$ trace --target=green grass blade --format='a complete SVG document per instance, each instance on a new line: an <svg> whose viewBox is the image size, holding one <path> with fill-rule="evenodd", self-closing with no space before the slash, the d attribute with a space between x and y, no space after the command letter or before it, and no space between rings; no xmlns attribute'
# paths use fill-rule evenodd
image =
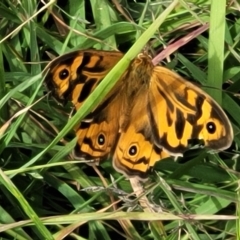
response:
<svg viewBox="0 0 240 240"><path fill-rule="evenodd" d="M223 74L224 52L224 45L225 27L226 21L225 23L226 0L220 0L216 1L211 1L210 23L209 36L208 60L208 86L214 88L221 89L222 83ZM220 105L222 101L222 96L221 91L216 90L212 89L205 89Z"/></svg>

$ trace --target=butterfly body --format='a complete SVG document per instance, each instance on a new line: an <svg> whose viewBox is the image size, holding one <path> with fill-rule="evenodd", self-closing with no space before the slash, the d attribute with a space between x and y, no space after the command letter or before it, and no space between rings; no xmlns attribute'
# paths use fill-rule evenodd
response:
<svg viewBox="0 0 240 240"><path fill-rule="evenodd" d="M175 73L163 67L153 65L149 56L145 54L139 54L137 58L132 61L128 68L111 91L107 95L103 101L81 122L74 128L78 139L74 152L75 158L93 159L100 161L113 155L113 165L120 172L130 177L135 176L145 180L148 172L158 160L171 156L180 156L186 151L191 140L202 140L205 146L217 150L223 150L230 146L233 138L232 128L227 117L219 105L207 94ZM113 52L88 50L70 53L58 58L50 63L46 69L50 69L45 82L56 100L60 102L71 101L77 110L115 64L124 56L118 52Z"/></svg>

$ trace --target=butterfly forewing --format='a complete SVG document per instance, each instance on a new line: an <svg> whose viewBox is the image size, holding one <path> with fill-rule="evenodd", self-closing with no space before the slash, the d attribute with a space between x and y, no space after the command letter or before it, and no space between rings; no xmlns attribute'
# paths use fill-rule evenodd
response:
<svg viewBox="0 0 240 240"><path fill-rule="evenodd" d="M46 87L51 91L52 95L58 102L63 103L67 101L71 101L77 109L81 106L83 102L113 67L120 60L123 55L119 52L98 51L92 50L86 51L79 51L66 54L55 59L45 68L45 73L48 69L49 71L45 79Z"/></svg>
<svg viewBox="0 0 240 240"><path fill-rule="evenodd" d="M174 155L179 155L187 149L189 140L202 140L205 146L217 150L222 150L227 148L231 145L233 137L233 133L231 125L226 115L218 104L208 95L200 89L171 71L163 67L155 67L153 72L149 94L149 115L153 129L154 140L157 145L163 147L165 150Z"/></svg>

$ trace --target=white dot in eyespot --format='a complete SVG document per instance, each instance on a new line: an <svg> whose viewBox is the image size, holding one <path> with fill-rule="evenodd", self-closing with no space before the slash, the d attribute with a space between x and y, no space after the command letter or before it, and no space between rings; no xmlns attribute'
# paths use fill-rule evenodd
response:
<svg viewBox="0 0 240 240"><path fill-rule="evenodd" d="M214 122L208 122L206 126L207 128L208 133L213 134L216 132L216 126Z"/></svg>
<svg viewBox="0 0 240 240"><path fill-rule="evenodd" d="M98 144L100 145L104 145L105 141L105 136L103 134L99 134L98 139Z"/></svg>
<svg viewBox="0 0 240 240"><path fill-rule="evenodd" d="M130 147L129 150L129 155L132 156L136 155L137 151L137 147L134 145Z"/></svg>

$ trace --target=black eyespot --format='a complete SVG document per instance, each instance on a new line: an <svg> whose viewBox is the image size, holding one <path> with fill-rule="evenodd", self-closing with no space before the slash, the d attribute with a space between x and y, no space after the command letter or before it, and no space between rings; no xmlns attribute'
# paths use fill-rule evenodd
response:
<svg viewBox="0 0 240 240"><path fill-rule="evenodd" d="M64 69L59 72L59 77L61 80L65 80L69 75L69 71L66 69Z"/></svg>
<svg viewBox="0 0 240 240"><path fill-rule="evenodd" d="M128 152L130 156L133 156L137 154L137 149L136 145L134 145L130 147Z"/></svg>
<svg viewBox="0 0 240 240"><path fill-rule="evenodd" d="M206 125L208 133L213 134L214 134L216 130L216 126L214 122L211 122L207 123L207 127Z"/></svg>
<svg viewBox="0 0 240 240"><path fill-rule="evenodd" d="M98 139L98 144L101 146L105 144L105 136L103 134L99 134Z"/></svg>

